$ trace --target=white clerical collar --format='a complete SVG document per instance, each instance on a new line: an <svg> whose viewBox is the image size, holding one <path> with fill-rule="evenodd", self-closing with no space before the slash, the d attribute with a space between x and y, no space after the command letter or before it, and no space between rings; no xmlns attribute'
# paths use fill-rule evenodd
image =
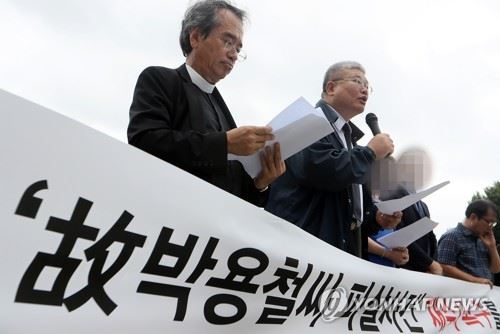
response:
<svg viewBox="0 0 500 334"><path fill-rule="evenodd" d="M186 66L187 70L192 82L199 88L204 92L207 93L211 94L213 91L215 87L216 86L210 83L206 80L197 72L190 66L187 63Z"/></svg>

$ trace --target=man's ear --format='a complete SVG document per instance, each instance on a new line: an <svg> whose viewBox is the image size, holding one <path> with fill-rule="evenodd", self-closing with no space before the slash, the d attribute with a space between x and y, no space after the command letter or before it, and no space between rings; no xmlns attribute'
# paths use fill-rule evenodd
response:
<svg viewBox="0 0 500 334"><path fill-rule="evenodd" d="M336 88L336 83L332 81L328 81L326 87L326 94L329 95L333 95L334 92Z"/></svg>
<svg viewBox="0 0 500 334"><path fill-rule="evenodd" d="M200 42L202 38L201 34L198 28L194 28L190 33L189 35L190 45L191 43L191 48L194 49L197 47Z"/></svg>

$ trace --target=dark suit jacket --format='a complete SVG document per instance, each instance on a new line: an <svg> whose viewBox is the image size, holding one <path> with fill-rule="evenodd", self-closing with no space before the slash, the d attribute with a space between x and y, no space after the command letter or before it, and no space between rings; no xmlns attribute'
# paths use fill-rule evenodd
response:
<svg viewBox="0 0 500 334"><path fill-rule="evenodd" d="M401 267L415 271L426 272L436 256L437 244L437 240L433 230L408 246L409 256L409 262ZM404 210L401 222L396 229L400 229L412 224L424 217L430 217L429 209L425 203L419 200L423 212L420 212L416 205L413 205ZM400 198L410 194L404 187L400 186L395 190L382 195L381 199L386 200Z"/></svg>
<svg viewBox="0 0 500 334"><path fill-rule="evenodd" d="M128 137L129 143L155 156L172 164L248 201L261 206L267 195L260 193L254 186L253 181L245 172L239 162L227 160L227 142L226 131L237 127L225 103L217 89L213 91L212 95L222 111L229 128L216 131L207 129L206 111L202 110L203 92L191 81L185 65L175 69L160 67L148 67L140 74L135 89L132 103L130 109L130 120L128 128Z"/></svg>
<svg viewBox="0 0 500 334"><path fill-rule="evenodd" d="M368 148L355 145L351 152L344 148L338 133L334 132L286 160L287 171L273 183L266 210L291 222L332 245L353 254L356 247L351 237L350 225L352 221L351 186L354 183L362 184L366 183L371 165L375 158L374 152ZM324 101L320 100L317 105L321 107L329 122L334 123L338 117ZM352 139L353 145L364 134L354 124L350 123L352 130ZM371 197L365 187L364 196L365 208L371 208ZM363 238L364 249L366 249L366 238Z"/></svg>

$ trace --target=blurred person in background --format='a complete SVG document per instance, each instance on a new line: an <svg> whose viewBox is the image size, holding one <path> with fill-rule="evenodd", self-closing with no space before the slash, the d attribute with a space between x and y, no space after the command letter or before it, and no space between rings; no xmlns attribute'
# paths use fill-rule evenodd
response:
<svg viewBox="0 0 500 334"><path fill-rule="evenodd" d="M392 168L395 170L394 181L389 183L387 188L381 191L380 198L382 200L398 199L423 189L431 178L431 159L425 150L418 148L411 148L402 153ZM408 262L400 266L405 269L422 272L427 272L438 275L442 275L442 268L436 259L437 241L436 237L432 230L408 246L409 258ZM422 200L403 210L401 222L397 227L400 229L410 225L425 217L430 218L430 213L426 204Z"/></svg>

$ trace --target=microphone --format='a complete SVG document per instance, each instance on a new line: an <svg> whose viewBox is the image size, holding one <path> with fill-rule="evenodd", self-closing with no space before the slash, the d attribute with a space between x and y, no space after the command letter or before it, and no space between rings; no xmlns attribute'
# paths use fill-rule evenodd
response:
<svg viewBox="0 0 500 334"><path fill-rule="evenodd" d="M381 133L378 123L378 119L376 115L373 113L368 113L365 118L366 123L374 136Z"/></svg>

